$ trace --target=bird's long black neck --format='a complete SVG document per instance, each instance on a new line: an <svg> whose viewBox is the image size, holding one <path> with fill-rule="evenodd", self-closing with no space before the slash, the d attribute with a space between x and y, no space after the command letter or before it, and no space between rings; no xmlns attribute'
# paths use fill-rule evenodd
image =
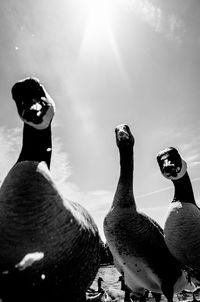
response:
<svg viewBox="0 0 200 302"><path fill-rule="evenodd" d="M181 178L177 180L173 180L175 190L174 195L173 202L179 201L184 202L195 204L196 204L193 191L192 185L188 173L186 172L184 176Z"/></svg>
<svg viewBox="0 0 200 302"><path fill-rule="evenodd" d="M120 156L120 175L116 191L114 198L114 205L120 206L122 208L133 206L135 206L135 202L133 192L133 170L134 166L133 157L133 149L131 148L127 149L119 148Z"/></svg>
<svg viewBox="0 0 200 302"><path fill-rule="evenodd" d="M52 140L51 129L51 125L49 125L46 129L42 130L38 130L24 123L23 134L22 148L21 152L17 161L17 163L23 161L36 161L40 162L42 161L46 162L47 165L49 169L50 167L51 156L52 150Z"/></svg>

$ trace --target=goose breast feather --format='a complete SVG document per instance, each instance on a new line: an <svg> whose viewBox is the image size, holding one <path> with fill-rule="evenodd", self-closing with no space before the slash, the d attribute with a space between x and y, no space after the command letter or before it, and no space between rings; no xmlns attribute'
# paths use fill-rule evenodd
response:
<svg viewBox="0 0 200 302"><path fill-rule="evenodd" d="M174 202L170 205L166 219L164 228L165 232L165 239L169 250L173 252L174 256L178 259L182 260L181 262L190 267L195 265L200 268L200 261L199 257L200 249L200 241L196 239L199 233L200 235L200 211L198 207L194 204L188 203Z"/></svg>
<svg viewBox="0 0 200 302"><path fill-rule="evenodd" d="M159 225L149 217L138 211L135 200L133 191L134 147L135 140L128 126L123 124L115 128L116 142L119 150L120 160L120 173L118 182L111 208L104 221L104 230L107 241L114 258L116 261L120 270L124 273L125 282L131 289L144 294L144 288L156 293L163 293L167 297L168 301L172 301L173 297L173 293L185 288L189 286L189 283L181 268L181 266L168 250L164 237L163 231Z"/></svg>
<svg viewBox="0 0 200 302"><path fill-rule="evenodd" d="M18 279L24 282L27 277L27 271L29 276L34 282L37 289L41 282L59 286L63 284L64 288L71 290L71 295L75 297L89 286L96 274L99 266L99 236L97 227L93 220L86 210L77 203L71 202L63 198L58 191L45 164L36 162L25 161L18 163L12 168L2 185L0 193L0 272L6 271L15 266L26 254L37 251L44 253L44 258L33 265L19 275ZM41 275L45 275L45 280L41 280ZM11 288L12 280L12 275L9 280Z"/></svg>

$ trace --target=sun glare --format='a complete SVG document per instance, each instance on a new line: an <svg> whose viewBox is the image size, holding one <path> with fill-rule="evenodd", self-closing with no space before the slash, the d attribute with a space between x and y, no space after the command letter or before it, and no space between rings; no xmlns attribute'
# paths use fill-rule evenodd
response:
<svg viewBox="0 0 200 302"><path fill-rule="evenodd" d="M107 24L109 17L109 0L86 0L85 3L85 10L88 20L88 22L93 22L96 24L103 24L106 22Z"/></svg>
<svg viewBox="0 0 200 302"><path fill-rule="evenodd" d="M83 38L80 49L79 54L79 61L84 60L89 58L90 63L94 58L94 62L102 63L105 58L116 61L116 65L119 69L121 75L129 87L127 76L118 46L118 44L115 38L114 29L114 25L116 13L119 9L119 7L116 0L84 0L84 7L82 12L86 19L86 25Z"/></svg>
<svg viewBox="0 0 200 302"><path fill-rule="evenodd" d="M86 0L85 3L85 10L84 10L86 18L86 32L87 40L91 42L92 43L96 43L101 40L107 38L106 36L109 34L110 29L111 13L109 5L109 0Z"/></svg>

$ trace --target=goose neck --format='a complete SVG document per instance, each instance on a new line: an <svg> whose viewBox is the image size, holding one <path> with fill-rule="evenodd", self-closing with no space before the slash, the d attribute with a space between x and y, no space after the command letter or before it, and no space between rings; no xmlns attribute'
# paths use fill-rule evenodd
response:
<svg viewBox="0 0 200 302"><path fill-rule="evenodd" d="M133 160L133 150L120 150L120 175L116 191L114 198L114 204L121 207L122 208L133 206L135 207L135 202L133 192L133 169L134 165Z"/></svg>
<svg viewBox="0 0 200 302"><path fill-rule="evenodd" d="M185 202L189 203L196 204L193 191L192 185L188 173L186 172L184 176L181 178L177 180L173 180L175 191L174 190L174 195L173 202L179 201L181 202Z"/></svg>
<svg viewBox="0 0 200 302"><path fill-rule="evenodd" d="M131 149L126 150L120 149L120 182L123 183L125 182L127 184L132 185L133 181L133 171L134 167L133 156L133 150Z"/></svg>
<svg viewBox="0 0 200 302"><path fill-rule="evenodd" d="M45 161L49 169L51 160L52 146L52 145L51 125L50 124L46 129L40 130L34 128L29 125L24 123L23 133L22 146L21 152L17 162L26 161L39 161L37 162Z"/></svg>

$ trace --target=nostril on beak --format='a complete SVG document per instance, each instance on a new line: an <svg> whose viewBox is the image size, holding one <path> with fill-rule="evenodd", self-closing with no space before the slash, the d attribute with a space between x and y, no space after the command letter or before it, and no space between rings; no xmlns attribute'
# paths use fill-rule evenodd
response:
<svg viewBox="0 0 200 302"><path fill-rule="evenodd" d="M120 130L118 133L118 139L121 140L128 139L129 137L128 133L124 132L126 131Z"/></svg>
<svg viewBox="0 0 200 302"><path fill-rule="evenodd" d="M176 166L170 161L165 161L163 166L162 173L165 175L172 176L176 176L177 174Z"/></svg>

